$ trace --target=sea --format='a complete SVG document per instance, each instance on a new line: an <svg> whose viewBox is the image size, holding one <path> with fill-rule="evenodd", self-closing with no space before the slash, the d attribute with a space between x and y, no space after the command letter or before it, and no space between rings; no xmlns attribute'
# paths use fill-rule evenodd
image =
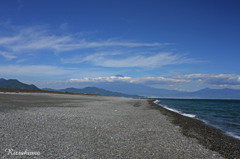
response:
<svg viewBox="0 0 240 159"><path fill-rule="evenodd" d="M210 125L225 132L228 135L232 136L237 139L240 140L240 100L228 100L216 99L218 100L212 99L157 99L156 98L155 103L167 109L188 117L197 119L203 121L205 124Z"/></svg>

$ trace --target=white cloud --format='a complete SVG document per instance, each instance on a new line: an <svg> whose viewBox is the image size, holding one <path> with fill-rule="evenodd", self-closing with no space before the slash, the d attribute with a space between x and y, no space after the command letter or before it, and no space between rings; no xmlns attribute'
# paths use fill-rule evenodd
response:
<svg viewBox="0 0 240 159"><path fill-rule="evenodd" d="M19 40L19 37L15 36L13 37L1 37L0 40L0 44L2 45L6 45L11 44Z"/></svg>
<svg viewBox="0 0 240 159"><path fill-rule="evenodd" d="M145 84L162 83L173 83L186 82L185 80L181 79L177 79L162 77L138 77L140 78L127 77L111 76L109 77L105 77L87 78L71 79L67 80L70 82L85 83L89 82L92 83L110 82L124 82L128 83Z"/></svg>
<svg viewBox="0 0 240 159"><path fill-rule="evenodd" d="M58 55L63 63L82 63L84 62L95 66L110 67L159 67L167 65L176 64L191 63L196 61L183 55L175 54L171 52L157 52L157 47L158 49L163 46L170 45L169 43L145 43L122 40L117 39L93 40L86 40L82 35L74 34L58 34L49 30L47 26L35 26L31 27L8 27L14 31L7 36L0 36L1 53L0 55L4 57L9 60L14 59L19 60L18 57L25 58L36 53L41 54L37 57L41 58L42 53L51 51L52 53L61 52L69 52L64 60L58 53ZM60 28L65 25L68 23L60 25ZM68 51L74 51L73 53ZM73 54L79 54L76 56Z"/></svg>
<svg viewBox="0 0 240 159"><path fill-rule="evenodd" d="M69 82L80 82L78 83L85 82L91 82L95 83L106 82L130 82L132 81L132 77L120 77L112 76L110 77L103 77L89 78L85 78L73 79L69 79Z"/></svg>
<svg viewBox="0 0 240 159"><path fill-rule="evenodd" d="M156 47L168 45L170 44L166 43L144 43L127 41L123 41L110 39L94 41L93 40L89 41L82 37L79 37L78 34L73 34L63 35L55 34L47 29L47 27L41 26L36 26L32 27L24 27L26 28L18 27L8 27L13 28L11 33L7 36L0 36L0 43L2 48L5 52L9 52L13 54L19 54L25 51L34 52L44 49L51 50L55 52L61 52L77 50L85 49L90 48L102 48L123 47L127 48L142 47Z"/></svg>
<svg viewBox="0 0 240 159"><path fill-rule="evenodd" d="M55 50L59 47L57 46L73 40L70 36L58 36L49 34L47 30L43 27L28 27L30 28L26 28L18 30L14 35L6 37L0 37L0 44L2 44L2 47L12 52L13 53L20 53L23 51L37 51L41 49L50 49Z"/></svg>
<svg viewBox="0 0 240 159"><path fill-rule="evenodd" d="M190 74L186 75L180 75L172 76L172 78L180 79L184 79L193 80L197 81L201 83L209 84L217 86L225 87L237 85L240 85L240 75L232 74Z"/></svg>
<svg viewBox="0 0 240 159"><path fill-rule="evenodd" d="M177 75L165 77L139 77L135 78L131 77L120 77L116 76L106 77L86 78L73 79L69 79L68 82L77 83L91 83L112 82L124 82L128 83L141 84L150 86L154 86L158 85L158 87L160 87L172 85L177 86L183 86L187 84L191 84L196 85L200 84L203 86L212 86L222 88L220 87L231 88L240 88L240 75L232 74L188 74L186 75Z"/></svg>
<svg viewBox="0 0 240 159"><path fill-rule="evenodd" d="M113 41L109 40L101 41L87 41L84 39L82 39L75 42L58 45L55 49L57 50L55 51L65 51L76 50L90 48L114 47L149 47L154 47L159 46L168 45L170 44L164 43L143 43L120 41Z"/></svg>
<svg viewBox="0 0 240 159"><path fill-rule="evenodd" d="M175 64L182 64L195 62L194 60L186 57L185 55L175 54L171 52L160 52L159 49L164 46L171 45L168 43L164 43L152 42L154 43L136 42L132 41L115 39L93 40L86 40L83 35L77 34L60 34L55 31L50 30L48 26L39 26L27 27L13 26L9 23L8 31L11 30L13 31L0 36L0 56L1 56L8 60L13 60L17 63L23 59L30 59L27 62L33 59L35 63L42 62L42 54L51 52L53 53L68 52L63 55L61 54L54 54L55 58L60 58L62 63L67 64L71 63L88 64L95 66L107 67L124 68L131 67L152 68ZM66 22L59 27L62 28L68 24ZM31 56L36 53L37 55Z"/></svg>
<svg viewBox="0 0 240 159"><path fill-rule="evenodd" d="M166 65L177 64L190 63L195 61L192 59L187 58L183 56L178 55L171 53L166 52L148 56L148 55L142 56L144 55L137 55L123 58L119 56L125 53L117 53L113 52L112 54L106 53L98 53L90 55L86 57L77 57L69 59L62 59L62 62L67 63L77 63L88 62L93 64L97 66L110 67L160 67Z"/></svg>
<svg viewBox="0 0 240 159"><path fill-rule="evenodd" d="M178 79L163 77L143 77L139 78L135 78L134 81L136 83L145 83L152 84L156 84L163 83L161 84L165 83L169 84L170 83L178 83L187 82L187 80L182 79Z"/></svg>
<svg viewBox="0 0 240 159"><path fill-rule="evenodd" d="M36 81L45 79L46 81L54 79L54 80L61 81L64 83L65 79L72 78L87 77L104 76L108 76L114 73L114 71L107 71L95 68L85 69L83 69L75 67L67 67L48 65L27 65L15 64L17 65L11 64L13 65L0 65L0 78L17 78L22 79L31 78L36 79Z"/></svg>
<svg viewBox="0 0 240 159"><path fill-rule="evenodd" d="M54 66L42 65L11 65L1 66L0 64L0 74L3 76L50 76L65 75L71 73L73 74L74 70L70 69L63 68Z"/></svg>
<svg viewBox="0 0 240 159"><path fill-rule="evenodd" d="M0 52L0 55L4 57L9 60L16 58L16 56L14 56L8 53L4 52Z"/></svg>

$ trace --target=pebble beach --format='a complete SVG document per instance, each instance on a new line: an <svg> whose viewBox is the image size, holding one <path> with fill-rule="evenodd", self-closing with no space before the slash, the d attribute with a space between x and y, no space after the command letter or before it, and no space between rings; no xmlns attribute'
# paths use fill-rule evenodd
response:
<svg viewBox="0 0 240 159"><path fill-rule="evenodd" d="M147 99L137 99L114 97L91 95L74 95L62 94L40 93L0 93L0 118L1 122L0 129L0 158L73 158L99 159L116 158L145 158L178 159L210 158L214 159L227 158L237 158L238 153L236 148L236 153L232 155L225 154L217 151L217 149L212 149L195 137L192 137L190 132L184 134L185 127L173 120L174 117L161 110L152 102Z"/></svg>

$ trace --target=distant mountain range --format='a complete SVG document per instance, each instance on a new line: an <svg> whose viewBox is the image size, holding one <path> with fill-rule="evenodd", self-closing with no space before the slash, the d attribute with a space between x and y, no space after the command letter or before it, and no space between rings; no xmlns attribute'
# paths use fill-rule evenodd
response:
<svg viewBox="0 0 240 159"><path fill-rule="evenodd" d="M0 81L0 88L9 88L20 89L35 90L40 90L39 88L32 84L30 85L17 81L19 80L14 79L10 79L8 80L1 78Z"/></svg>
<svg viewBox="0 0 240 159"><path fill-rule="evenodd" d="M95 87L86 87L81 89L79 88L69 88L56 90L49 88L45 88L42 90L55 91L60 91L72 93L76 93L91 94L97 94L102 95L113 96L126 97L137 98L141 98L144 96L132 95L116 92L114 92L103 89Z"/></svg>
<svg viewBox="0 0 240 159"><path fill-rule="evenodd" d="M189 97L187 96L194 98L202 98L219 99L240 99L240 90L228 89L229 88L221 89L216 89L204 88L206 89L202 89L198 91L186 93L185 94L184 93L185 97Z"/></svg>
<svg viewBox="0 0 240 159"><path fill-rule="evenodd" d="M128 97L135 98L141 98L141 96L135 95L130 95L122 93L109 91L102 89L94 87L87 87L82 89L74 88L69 88L57 90L49 88L41 89L40 89L34 85L33 84L29 85L21 82L15 79L11 79L7 80L2 78L0 80L0 88L7 88L16 89L33 90L38 90L57 91L72 93L76 93L91 94L105 95L110 96Z"/></svg>
<svg viewBox="0 0 240 159"><path fill-rule="evenodd" d="M216 99L240 99L240 90L230 89L224 88L226 89L213 89L207 88L192 92L184 92L173 90L162 89L154 88L138 84L118 83L110 83L112 84L106 83L102 83L97 86L99 87L86 87L81 89L79 88L73 88L59 89L59 90L48 88L40 89L34 85L32 83L31 85L20 82L15 79L11 79L7 80L2 78L0 80L0 88L26 89L29 90L38 90L57 91L73 93L94 94L104 95L111 96L130 97L134 98L147 97L173 98L193 98ZM132 94L138 94L136 95L130 95ZM108 90L113 90L111 91Z"/></svg>
<svg viewBox="0 0 240 159"><path fill-rule="evenodd" d="M136 84L123 82L101 82L103 83L98 83L93 86L107 90L109 90L119 92L126 94L135 94L146 97L152 97L173 98L193 98L214 99L240 99L240 90L232 89L224 88L226 89L213 89L207 88L192 92L185 92L181 91L164 89L156 88L151 87L140 84Z"/></svg>

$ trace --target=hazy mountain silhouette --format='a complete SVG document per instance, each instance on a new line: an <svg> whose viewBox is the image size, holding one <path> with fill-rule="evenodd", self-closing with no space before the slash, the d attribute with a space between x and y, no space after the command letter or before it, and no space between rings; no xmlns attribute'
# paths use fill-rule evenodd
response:
<svg viewBox="0 0 240 159"><path fill-rule="evenodd" d="M114 92L103 89L95 87L86 87L81 89L79 88L70 88L55 90L49 88L45 88L42 90L55 91L60 91L72 93L76 93L91 94L105 95L110 96L128 97L135 98L140 98L141 96L136 95L132 95L116 92Z"/></svg>
<svg viewBox="0 0 240 159"><path fill-rule="evenodd" d="M136 94L142 96L149 97L153 97L174 98L199 98L220 99L240 99L240 90L232 89L224 88L226 89L214 89L206 88L196 91L190 92L164 89L156 88L151 87L139 84L134 84L130 83L118 82L110 83L104 82L106 83L99 83L94 85L94 86L108 90L119 92L127 94Z"/></svg>
<svg viewBox="0 0 240 159"><path fill-rule="evenodd" d="M36 90L40 90L39 88L32 84L30 85L17 81L19 80L14 79L10 79L8 80L1 78L0 81L0 88L8 88L21 89Z"/></svg>

